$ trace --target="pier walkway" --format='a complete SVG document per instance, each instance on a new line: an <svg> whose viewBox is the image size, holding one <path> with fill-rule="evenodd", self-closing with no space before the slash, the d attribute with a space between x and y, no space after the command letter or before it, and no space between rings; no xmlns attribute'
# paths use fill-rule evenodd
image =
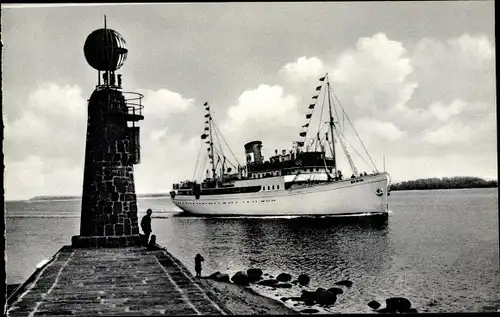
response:
<svg viewBox="0 0 500 317"><path fill-rule="evenodd" d="M104 315L108 316L119 315L224 315L232 313L221 304L211 292L205 289L179 261L165 251L148 251L144 248L137 247L119 248L81 249L64 246L53 258L50 262L40 269L29 279L30 283L14 293L8 304L8 316L46 316L55 315L88 316Z"/></svg>

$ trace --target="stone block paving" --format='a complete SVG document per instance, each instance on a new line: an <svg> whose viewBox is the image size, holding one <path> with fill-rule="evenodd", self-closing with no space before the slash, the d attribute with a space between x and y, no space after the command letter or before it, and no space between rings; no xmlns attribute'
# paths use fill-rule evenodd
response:
<svg viewBox="0 0 500 317"><path fill-rule="evenodd" d="M13 303L8 308L8 316L72 316L179 315L224 315L232 313L209 291L177 260L166 251L149 251L140 247L120 248L74 249L70 247L63 247L55 256L53 261L46 266L32 284L27 286Z"/></svg>

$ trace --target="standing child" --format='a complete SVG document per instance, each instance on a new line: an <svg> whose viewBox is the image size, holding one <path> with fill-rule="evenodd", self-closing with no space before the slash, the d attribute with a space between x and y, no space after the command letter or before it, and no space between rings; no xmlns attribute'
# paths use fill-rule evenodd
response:
<svg viewBox="0 0 500 317"><path fill-rule="evenodd" d="M200 278L201 277L201 273L202 269L201 262L205 261L204 260L204 258L199 254L197 254L195 258L195 265L196 277Z"/></svg>

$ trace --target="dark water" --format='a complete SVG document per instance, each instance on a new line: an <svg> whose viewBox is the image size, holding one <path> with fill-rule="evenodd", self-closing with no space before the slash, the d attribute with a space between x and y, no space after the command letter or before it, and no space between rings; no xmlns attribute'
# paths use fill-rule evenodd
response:
<svg viewBox="0 0 500 317"><path fill-rule="evenodd" d="M334 282L348 278L355 284L338 298L331 312L372 312L365 304L374 299L382 302L389 296L403 296L408 298L419 311L439 312L492 311L500 309L499 235L498 202L497 189L473 189L469 190L415 191L393 192L389 199L391 213L387 223L365 221L339 224L337 219L291 218L233 218L227 219L179 217L169 198L143 199L139 201L140 218L148 207L154 209L153 229L160 243L183 262L190 270L194 272L194 254L201 253L204 257L204 275L217 271L231 273L251 267L258 267L275 276L281 272L287 272L295 276L304 272L312 276L309 289L332 287ZM62 245L70 244L71 236L79 233L79 201L54 201L50 202L7 202L7 283L22 283L33 271L37 263L52 256ZM288 295L296 296L301 293L297 289L272 291L260 287L258 291L275 298Z"/></svg>

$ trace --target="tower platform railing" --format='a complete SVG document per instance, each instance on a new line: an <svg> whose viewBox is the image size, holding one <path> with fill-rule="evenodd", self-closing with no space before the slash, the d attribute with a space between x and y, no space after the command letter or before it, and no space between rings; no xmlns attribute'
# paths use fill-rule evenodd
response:
<svg viewBox="0 0 500 317"><path fill-rule="evenodd" d="M125 103L127 107L127 120L130 121L137 121L142 120L144 119L143 112L144 107L142 104L142 100L144 97L144 95L140 93L134 92L122 92L122 95L123 93L125 99Z"/></svg>

